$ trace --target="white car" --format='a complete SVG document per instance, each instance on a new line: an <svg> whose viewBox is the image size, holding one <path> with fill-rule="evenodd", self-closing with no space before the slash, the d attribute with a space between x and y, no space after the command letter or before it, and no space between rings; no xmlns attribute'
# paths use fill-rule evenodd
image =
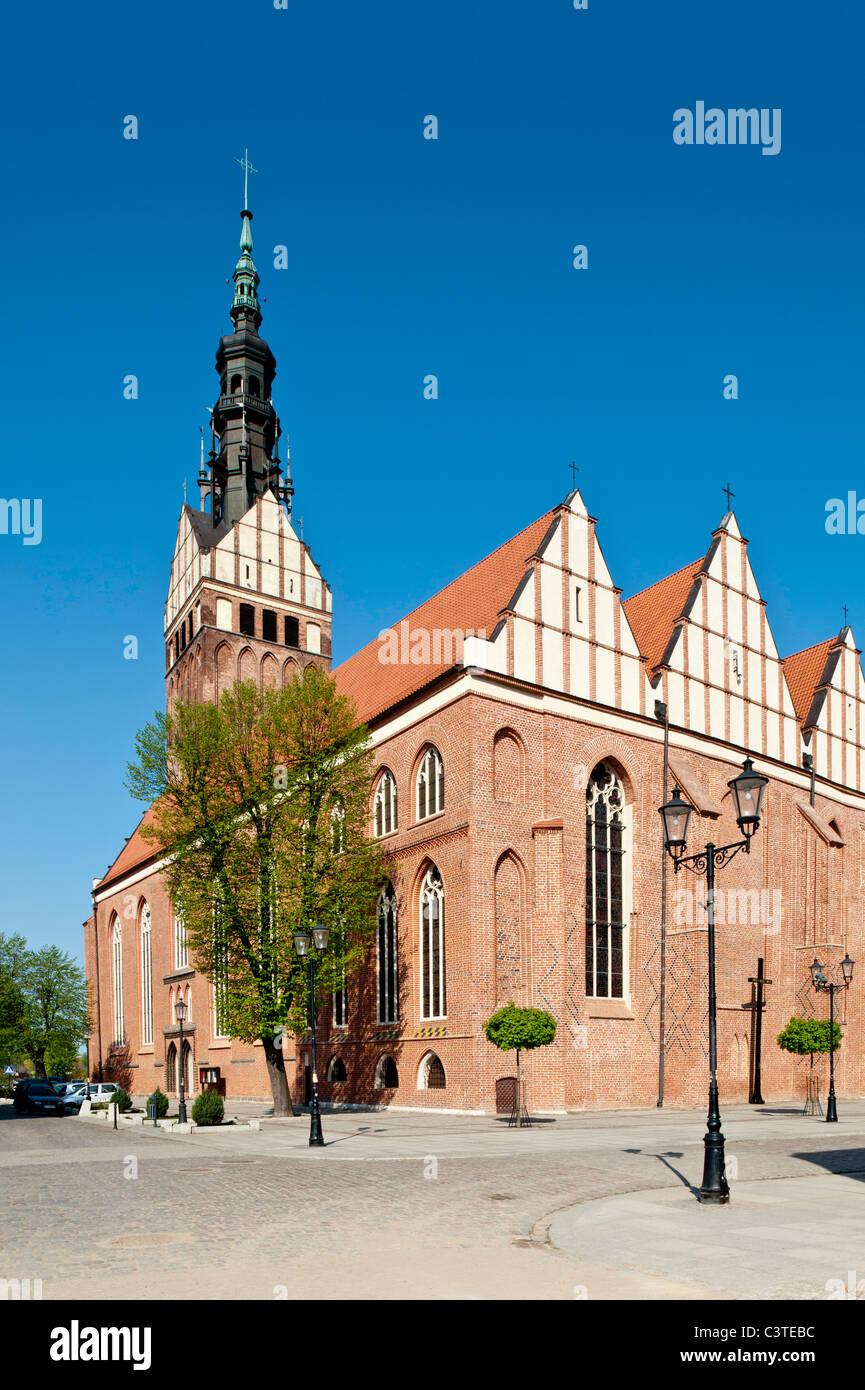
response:
<svg viewBox="0 0 865 1390"><path fill-rule="evenodd" d="M90 1099L92 1103L102 1102L100 1103L110 1102L114 1093L118 1088L115 1083L100 1083L90 1082ZM87 1083L82 1083L66 1093L64 1098L67 1111L78 1110L87 1095Z"/></svg>

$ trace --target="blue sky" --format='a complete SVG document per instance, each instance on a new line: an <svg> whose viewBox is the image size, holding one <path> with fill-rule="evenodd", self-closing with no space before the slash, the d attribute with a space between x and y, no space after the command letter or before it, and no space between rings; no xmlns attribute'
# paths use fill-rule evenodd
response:
<svg viewBox="0 0 865 1390"><path fill-rule="evenodd" d="M270 0L120 6L104 3L19 7L3 18L10 63L4 73L5 423L0 495L43 500L42 544L0 534L0 590L5 598L0 927L80 953L91 878L104 872L141 814L121 785L136 730L163 701L162 613L184 477L194 502L200 430L218 388L212 358L228 318L243 182L234 158L248 146L255 167L250 196L266 336L279 362L273 397L291 440L296 515L334 593L336 660L342 659L567 494L572 458L615 580L628 595L701 554L722 514L727 481L782 654L837 632L847 602L856 637L864 637L863 537L825 534L826 500L865 488L860 400L863 357L861 15L850 5L733 2L717 7L560 0L300 5L277 11ZM782 150L773 158L752 147L674 145L673 111L696 105L782 109ZM588 246L589 269L573 269L571 247ZM739 400L722 399L725 374L738 376ZM138 116L139 139L123 140L123 116ZM139 660L123 660L125 635L139 637ZM273 269L273 246L288 246L289 269ZM127 373L139 378L139 400L122 399ZM422 398L427 373L439 377L439 400ZM437 142L421 135L427 114L439 118Z"/></svg>

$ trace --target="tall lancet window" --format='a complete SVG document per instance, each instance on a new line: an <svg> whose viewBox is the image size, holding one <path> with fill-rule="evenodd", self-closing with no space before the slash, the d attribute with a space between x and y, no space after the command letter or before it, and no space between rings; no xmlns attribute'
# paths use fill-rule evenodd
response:
<svg viewBox="0 0 865 1390"><path fill-rule="evenodd" d="M626 969L625 935L626 895L625 860L629 818L621 782L609 764L599 763L591 774L586 793L586 996L597 998L623 998L625 991Z"/></svg>
<svg viewBox="0 0 865 1390"><path fill-rule="evenodd" d="M122 1044L124 1036L123 976L122 971L122 930L119 917L115 917L114 922L112 940L114 1015L114 1041L118 1044Z"/></svg>
<svg viewBox="0 0 865 1390"><path fill-rule="evenodd" d="M376 956L377 978L377 1022L382 1023L392 1023L398 1021L398 955L397 932L397 906L392 884L388 883L379 895L377 907L377 951Z"/></svg>
<svg viewBox="0 0 865 1390"><path fill-rule="evenodd" d="M174 911L174 937L175 969L188 968L188 947L186 930L180 911Z"/></svg>
<svg viewBox="0 0 865 1390"><path fill-rule="evenodd" d="M153 1039L152 953L151 942L151 911L149 905L145 900L142 906L140 916L141 970L142 1011L141 1016L141 1045L152 1045Z"/></svg>
<svg viewBox="0 0 865 1390"><path fill-rule="evenodd" d="M425 1019L446 1017L445 937L444 932L444 893L442 879L436 867L431 866L424 878L421 890L421 1017Z"/></svg>
<svg viewBox="0 0 865 1390"><path fill-rule="evenodd" d="M376 838L380 838L384 835L390 834L398 828L398 815L397 788L395 780L390 770L385 770L382 774L377 785L374 800L374 825Z"/></svg>
<svg viewBox="0 0 865 1390"><path fill-rule="evenodd" d="M422 820L444 810L444 770L441 756L436 748L431 747L423 757L417 777L417 819Z"/></svg>

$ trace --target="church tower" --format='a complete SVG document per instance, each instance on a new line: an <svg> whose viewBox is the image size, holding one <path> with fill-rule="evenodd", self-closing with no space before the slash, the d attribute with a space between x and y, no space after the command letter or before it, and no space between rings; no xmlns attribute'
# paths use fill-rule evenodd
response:
<svg viewBox="0 0 865 1390"><path fill-rule="evenodd" d="M165 613L167 708L175 699L217 701L222 690L240 678L282 687L311 661L330 669L332 592L290 520L292 488L287 447L285 465L279 459L280 423L271 396L277 361L259 331L262 319L258 295L259 278L252 256L251 211L243 207L239 256L234 272L234 294L230 312L234 331L221 339L215 356L220 390L212 413L210 453L199 478L201 509L184 504L179 522Z"/></svg>

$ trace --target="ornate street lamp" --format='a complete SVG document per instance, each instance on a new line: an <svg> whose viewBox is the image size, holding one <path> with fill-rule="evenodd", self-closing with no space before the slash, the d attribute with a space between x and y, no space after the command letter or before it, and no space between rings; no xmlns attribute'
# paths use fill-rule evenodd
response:
<svg viewBox="0 0 865 1390"><path fill-rule="evenodd" d="M323 1138L318 1091L316 1040L315 977L319 956L327 950L329 938L329 928L319 920L313 927L311 935L302 928L294 934L294 945L296 953L301 960L306 958L308 963L310 1025L311 1029L312 1091L310 1110L310 1128L309 1147L323 1147L325 1142ZM316 948L310 952L311 943Z"/></svg>
<svg viewBox="0 0 865 1390"><path fill-rule="evenodd" d="M186 1014L186 1005L182 997L178 997L175 1007L176 1016L179 1026L179 1052L178 1056L179 1078L179 1094L178 1123L183 1124L188 1124L187 1117L184 1086L183 1024Z"/></svg>
<svg viewBox="0 0 865 1390"><path fill-rule="evenodd" d="M688 826L693 809L676 788L670 801L659 809L664 829L664 842L677 873L683 865L696 874L706 874L707 891L709 999L709 1049L710 1072L707 1132L704 1138L704 1168L699 1200L708 1204L723 1204L729 1202L729 1189L726 1177L717 1081L717 1023L715 949L715 920L714 897L716 868L724 865L742 849L749 854L751 838L759 827L762 804L768 778L754 772L752 761L748 757L741 773L728 783L733 797L737 821L744 839L721 847L708 843L703 851L685 856Z"/></svg>
<svg viewBox="0 0 865 1390"><path fill-rule="evenodd" d="M829 980L821 963L815 958L810 968L812 979L812 983L816 991L829 993L830 1003L830 1089L827 1105L826 1122L838 1122L834 1082L834 996L836 991L842 987ZM851 981L855 962L850 957L847 951L841 965L843 980L843 988L848 988Z"/></svg>

